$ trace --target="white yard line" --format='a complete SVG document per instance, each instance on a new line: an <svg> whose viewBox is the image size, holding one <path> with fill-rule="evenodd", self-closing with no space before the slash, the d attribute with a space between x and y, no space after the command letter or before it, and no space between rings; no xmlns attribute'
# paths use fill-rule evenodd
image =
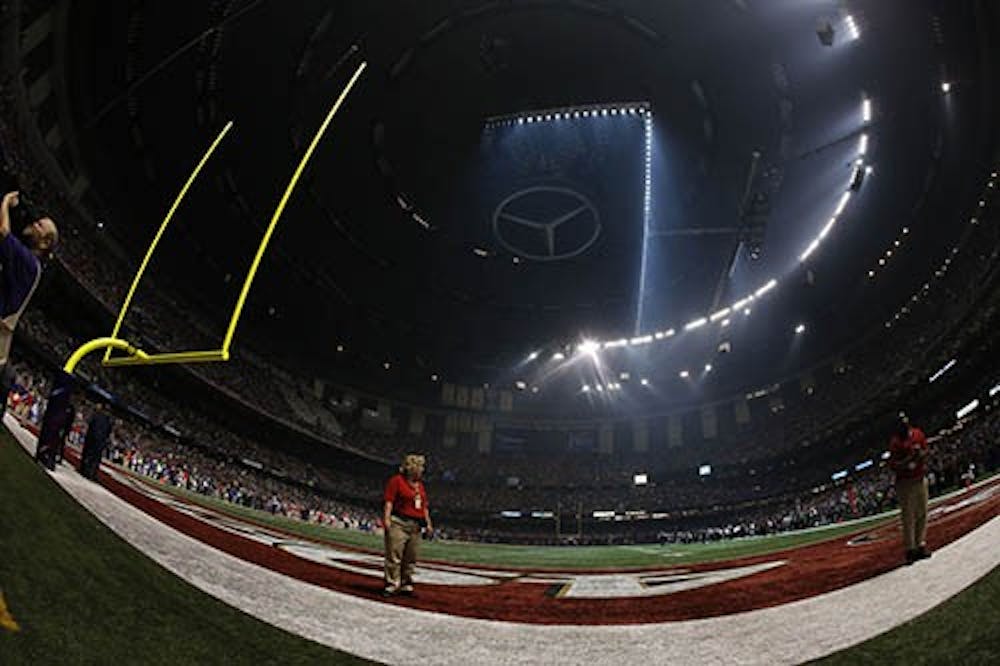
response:
<svg viewBox="0 0 1000 666"><path fill-rule="evenodd" d="M781 606L701 620L622 626L544 626L464 618L437 612L420 611L364 599L308 584L232 557L170 528L77 474L67 465L61 465L51 476L82 505L140 551L194 586L266 622L326 645L367 658L394 664L553 664L690 663L713 664L790 664L814 659L874 637L933 608L985 575L1000 563L1000 516L934 554L933 558L836 591ZM8 427L23 444L34 437L8 420Z"/></svg>

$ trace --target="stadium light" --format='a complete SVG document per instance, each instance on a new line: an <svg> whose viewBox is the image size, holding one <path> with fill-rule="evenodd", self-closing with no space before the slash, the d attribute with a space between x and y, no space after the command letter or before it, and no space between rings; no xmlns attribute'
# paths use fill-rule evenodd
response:
<svg viewBox="0 0 1000 666"><path fill-rule="evenodd" d="M578 350L583 354L587 354L595 357L597 353L600 348L600 343L592 340L585 340L578 346Z"/></svg>
<svg viewBox="0 0 1000 666"><path fill-rule="evenodd" d="M713 368L712 364L706 364L704 367L704 372L706 373L710 373L713 369Z"/></svg>
<svg viewBox="0 0 1000 666"><path fill-rule="evenodd" d="M856 40L860 38L860 31L856 21L852 15L846 15L845 22L849 36L850 36L851 40Z"/></svg>
<svg viewBox="0 0 1000 666"><path fill-rule="evenodd" d="M561 352L557 352L553 355L552 360L557 361L561 361L565 359L565 355Z"/></svg>
<svg viewBox="0 0 1000 666"><path fill-rule="evenodd" d="M979 406L980 402L978 399L974 399L956 412L956 419L962 419L973 411Z"/></svg>
<svg viewBox="0 0 1000 666"><path fill-rule="evenodd" d="M528 355L527 360L530 361L536 360L539 356L539 352L537 351L533 351Z"/></svg>
<svg viewBox="0 0 1000 666"><path fill-rule="evenodd" d="M801 334L805 332L806 328L805 324L801 323L796 326L794 330L796 334Z"/></svg>
<svg viewBox="0 0 1000 666"><path fill-rule="evenodd" d="M819 236L819 240L825 238L836 223L838 218L835 216L830 218L830 219L824 227Z"/></svg>
<svg viewBox="0 0 1000 666"><path fill-rule="evenodd" d="M688 370L683 370L679 372L679 376L680 378L685 379L689 378L690 374Z"/></svg>
<svg viewBox="0 0 1000 666"><path fill-rule="evenodd" d="M864 98L862 104L862 118L865 123L870 122L872 118L872 104L870 98Z"/></svg>
<svg viewBox="0 0 1000 666"><path fill-rule="evenodd" d="M942 82L941 87L941 89L944 94L948 94L950 92L951 88L952 87L950 82Z"/></svg>
<svg viewBox="0 0 1000 666"><path fill-rule="evenodd" d="M818 248L820 242L817 238L810 243L810 244L804 252L800 256L800 262L805 262L812 253Z"/></svg>
<svg viewBox="0 0 1000 666"><path fill-rule="evenodd" d="M777 285L777 279L772 279L767 283L758 289L754 294L755 298L758 298L769 292L774 289Z"/></svg>
<svg viewBox="0 0 1000 666"><path fill-rule="evenodd" d="M851 196L851 192L848 190L843 193L834 214L835 217L839 217L843 212Z"/></svg>
<svg viewBox="0 0 1000 666"><path fill-rule="evenodd" d="M731 308L727 307L712 314L709 319L712 323L727 316L731 312Z"/></svg>
<svg viewBox="0 0 1000 666"><path fill-rule="evenodd" d="M646 378L642 378L640 381L641 385L644 386L648 386L649 384L649 380Z"/></svg>
<svg viewBox="0 0 1000 666"><path fill-rule="evenodd" d="M685 325L685 330L688 331L693 330L699 328L703 326L707 323L707 319L703 317L698 319L697 319L690 322Z"/></svg>
<svg viewBox="0 0 1000 666"><path fill-rule="evenodd" d="M956 359L952 359L936 372L928 378L929 383L932 383L936 381L953 367L957 363Z"/></svg>

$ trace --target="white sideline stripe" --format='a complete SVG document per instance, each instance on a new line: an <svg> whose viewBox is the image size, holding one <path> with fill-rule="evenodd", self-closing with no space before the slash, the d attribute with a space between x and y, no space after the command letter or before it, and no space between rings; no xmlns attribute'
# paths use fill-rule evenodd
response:
<svg viewBox="0 0 1000 666"><path fill-rule="evenodd" d="M991 571L1000 561L1000 516L936 552L932 559L829 593L785 605L714 618L652 624L611 626L535 625L473 619L404 608L360 598L314 586L232 557L166 526L96 484L86 481L64 463L51 476L76 500L136 548L189 583L231 605L269 623L312 640L366 658L394 664L551 664L690 663L791 664L818 658L881 634L933 608ZM17 424L4 420L22 444L34 438ZM379 636L392 636L391 641L372 640Z"/></svg>

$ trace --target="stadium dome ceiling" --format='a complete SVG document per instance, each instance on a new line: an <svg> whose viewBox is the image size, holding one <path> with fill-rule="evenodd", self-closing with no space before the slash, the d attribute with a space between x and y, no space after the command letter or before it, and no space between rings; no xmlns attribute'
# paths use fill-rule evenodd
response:
<svg viewBox="0 0 1000 666"><path fill-rule="evenodd" d="M326 135L280 226L252 296L244 334L294 367L397 385L430 383L431 374L462 383L580 384L579 374L556 373L541 361L587 337L604 341L660 334L654 344L620 351L610 365L642 375L716 363L731 370L717 390L743 389L826 358L884 320L957 242L990 169L996 136L996 12L982 2L854 2L737 0L713 3L552 1L375 3L209 2L180 11L170 3L73 3L67 49L76 135L102 203L106 232L138 257L201 150L229 118L236 127L192 191L152 271L159 284L221 328L261 233L304 147L356 65L364 59L369 67ZM753 304L686 333L684 325L752 294L773 278L779 287ZM824 231L854 179L862 179L832 226ZM808 340L796 341L793 328L806 323ZM731 342L732 354L716 359L721 342ZM536 368L523 363L533 350L541 355Z"/></svg>

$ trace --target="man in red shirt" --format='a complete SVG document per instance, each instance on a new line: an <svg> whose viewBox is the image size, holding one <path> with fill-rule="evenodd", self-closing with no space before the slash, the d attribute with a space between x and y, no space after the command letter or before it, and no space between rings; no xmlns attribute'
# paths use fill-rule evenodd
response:
<svg viewBox="0 0 1000 666"><path fill-rule="evenodd" d="M391 477L385 486L383 521L385 533L385 560L384 571L385 585L382 596L392 596L396 594L413 595L413 572L415 567L421 535L421 527L425 528L429 536L433 531L428 506L427 494L422 482L425 460L423 455L409 454L404 457L398 473Z"/></svg>
<svg viewBox="0 0 1000 666"><path fill-rule="evenodd" d="M918 560L930 557L930 553L926 547L926 523L928 499L928 486L926 477L929 449L925 435L920 429L912 426L905 415L900 414L889 443L889 464L896 476L896 493L900 508L904 544L906 551L906 564L911 564Z"/></svg>

